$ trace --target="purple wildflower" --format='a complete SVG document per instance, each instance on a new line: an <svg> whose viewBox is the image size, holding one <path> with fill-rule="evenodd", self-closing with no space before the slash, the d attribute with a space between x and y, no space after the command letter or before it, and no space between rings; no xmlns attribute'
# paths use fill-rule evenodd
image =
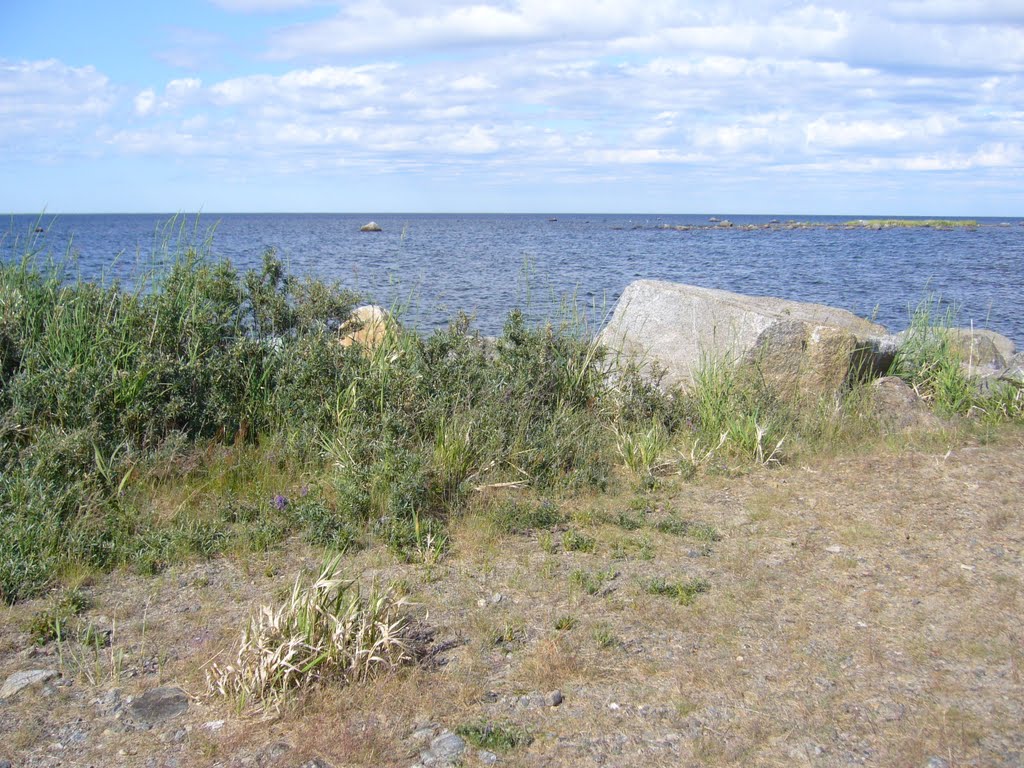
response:
<svg viewBox="0 0 1024 768"><path fill-rule="evenodd" d="M284 496L279 494L275 494L273 501L273 505L277 510L282 511L285 509L288 504L288 499Z"/></svg>

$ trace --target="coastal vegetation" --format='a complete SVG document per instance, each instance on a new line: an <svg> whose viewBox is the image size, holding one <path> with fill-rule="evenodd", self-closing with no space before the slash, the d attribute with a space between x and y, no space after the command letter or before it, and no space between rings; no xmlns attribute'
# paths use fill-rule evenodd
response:
<svg viewBox="0 0 1024 768"><path fill-rule="evenodd" d="M524 753L552 754L565 739L582 739L603 754L607 735L697 729L694 754L711 766L770 752L787 733L834 726L835 707L810 712L788 701L747 728L719 720L730 696L760 712L808 685L842 686L847 675L892 664L927 688L933 657L966 665L961 698L975 696L977 660L1014 664L1012 638L1002 645L1017 594L1009 574L1002 592L970 591L978 549L950 554L941 549L1015 530L1015 495L988 489L1000 446L1019 439L1024 397L1016 385L971 377L981 347L956 328L956 313L929 299L914 311L890 372L936 419L918 431L892 430L878 412L873 383L852 378L835 396L789 400L760 371L708 359L687 388L661 389L657 369L640 370L610 353L573 314L534 324L513 311L498 338L483 338L466 316L427 336L394 324L370 345L339 343L359 297L339 285L294 277L271 251L257 270L243 272L210 256L207 244L169 244L156 265L126 285L76 279L72 264L30 252L0 265L0 592L9 619L0 634L7 670L21 665L23 647L75 684L43 715L22 716L7 742L22 750L64 724L39 725L80 704L98 712L88 749L107 754L179 749L190 765L223 762L232 743L261 765L260 736L243 716L271 709L304 760L328 753L346 764L400 764L409 755ZM171 679L205 700L203 719L179 748L171 730L117 732L95 701ZM871 732L896 764L923 764L922 754L980 755L977 738L947 744L949 708L938 708L912 729L924 746L904 743L903 722L878 721ZM951 447L970 443L984 460L946 472ZM982 534L957 497L960 487L974 488ZM958 643L919 631L922 624L954 627ZM859 590L868 563L888 586ZM351 731L320 733L326 721L351 723ZM756 656L766 675L749 676L744 660ZM1013 731L998 715L978 728ZM806 681L786 671L812 665ZM910 597L929 606L908 616ZM592 727L573 714L590 706ZM856 703L858 691L831 694Z"/></svg>
<svg viewBox="0 0 1024 768"><path fill-rule="evenodd" d="M0 597L9 603L35 595L81 571L126 565L151 574L183 559L247 550L265 551L292 534L341 552L382 541L408 562L438 561L447 549L447 523L488 498L488 489L526 488L539 502L496 507L492 515L507 531L549 525L558 515L548 498L604 490L618 481L653 489L660 477L748 463L767 466L858 439L871 432L859 385L854 384L839 402L797 408L756 378L710 360L688 391L663 392L634 368L620 365L570 319L529 326L519 312L511 313L500 338L482 339L465 316L429 336L395 332L373 349L341 347L336 334L358 299L343 287L288 275L273 251L266 252L261 269L239 274L228 262L211 260L200 246L168 247L162 265L139 277L132 288L74 279L67 264L29 253L0 267L0 510ZM946 416L975 412L983 421L1020 418L1020 391L1008 386L981 393L962 372L961 351L932 329L937 319L919 311L895 368ZM566 530L561 545L586 552L587 536Z"/></svg>

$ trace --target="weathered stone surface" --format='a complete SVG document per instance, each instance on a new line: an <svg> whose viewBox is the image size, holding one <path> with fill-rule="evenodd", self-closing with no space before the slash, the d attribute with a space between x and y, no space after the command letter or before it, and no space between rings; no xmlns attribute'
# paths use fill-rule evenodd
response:
<svg viewBox="0 0 1024 768"><path fill-rule="evenodd" d="M381 232L382 228L375 221L371 221L366 224L360 227L360 232Z"/></svg>
<svg viewBox="0 0 1024 768"><path fill-rule="evenodd" d="M35 669L37 670L26 670L14 673L7 678L0 690L0 699L5 701L11 699L24 689L30 686L43 683L58 676L60 674L55 670Z"/></svg>
<svg viewBox="0 0 1024 768"><path fill-rule="evenodd" d="M160 687L149 690L134 700L129 706L129 712L131 716L137 723L150 725L177 717L187 711L189 704L189 699L187 695L182 689L175 687Z"/></svg>
<svg viewBox="0 0 1024 768"><path fill-rule="evenodd" d="M387 310L377 305L363 305L355 309L349 317L339 328L340 344L344 347L355 345L367 349L374 349L382 343L390 332L396 329L396 324Z"/></svg>
<svg viewBox="0 0 1024 768"><path fill-rule="evenodd" d="M428 768L454 765L460 759L464 752L466 747L464 740L454 733L446 732L438 736L432 741L429 749L420 755L422 765Z"/></svg>
<svg viewBox="0 0 1024 768"><path fill-rule="evenodd" d="M1013 357L1016 350L1014 342L1005 336L994 331L983 329L960 328L952 330L952 334L965 361L976 366L998 368L1004 367L1009 359Z"/></svg>
<svg viewBox="0 0 1024 768"><path fill-rule="evenodd" d="M916 430L932 430L941 428L941 423L914 389L900 378L891 376L878 379L872 383L872 411L883 431L890 433L904 432Z"/></svg>
<svg viewBox="0 0 1024 768"><path fill-rule="evenodd" d="M603 344L645 364L655 362L666 371L663 385L691 385L699 368L711 361L755 366L783 395L815 397L835 393L851 374L885 371L896 346L885 342L886 329L841 309L768 297L749 296L693 286L641 279L626 287L600 340Z"/></svg>
<svg viewBox="0 0 1024 768"><path fill-rule="evenodd" d="M1009 359L1006 367L1001 373L999 377L1001 381L1008 382L1018 387L1024 387L1024 352L1019 352Z"/></svg>

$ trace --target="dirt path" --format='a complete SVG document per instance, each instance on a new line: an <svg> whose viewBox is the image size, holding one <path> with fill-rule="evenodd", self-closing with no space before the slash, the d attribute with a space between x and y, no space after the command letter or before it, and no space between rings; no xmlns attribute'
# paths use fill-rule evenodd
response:
<svg viewBox="0 0 1024 768"><path fill-rule="evenodd" d="M93 602L83 620L113 632L111 645L96 652L73 645L30 648L26 627L41 601L7 609L0 635L0 680L21 669L54 669L64 676L26 689L0 708L0 758L18 766L319 766L416 764L433 739L458 726L486 724L506 735L529 733L533 741L505 750L464 745L460 764L540 765L991 766L1024 766L1024 513L1024 433L1016 429L987 445L849 456L735 478L669 483L643 503L630 495L572 501L573 523L549 534L503 535L479 517L455 529L451 556L434 568L399 564L383 549L355 555L351 572L401 580L423 625L433 628L437 662L361 688L325 688L283 714L269 718L240 717L229 704L204 696L202 665L233 640L252 607L283 592L300 567L318 562L319 555L297 543L258 560L221 560L176 568L153 579L117 573L87 588ZM158 685L179 686L193 696L186 711L148 726L132 713L131 698ZM705 578L710 588L687 604L646 589L656 579L686 583ZM715 541L696 523L710 524L722 535Z"/></svg>

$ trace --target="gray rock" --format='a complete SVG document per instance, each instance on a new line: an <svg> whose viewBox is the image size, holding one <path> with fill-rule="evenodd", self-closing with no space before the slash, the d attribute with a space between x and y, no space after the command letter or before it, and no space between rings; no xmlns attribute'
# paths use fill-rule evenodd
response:
<svg viewBox="0 0 1024 768"><path fill-rule="evenodd" d="M277 764L281 757L285 755L292 750L292 746L288 743L283 741L278 741L267 745L260 750L255 759L256 765L260 768L266 768Z"/></svg>
<svg viewBox="0 0 1024 768"><path fill-rule="evenodd" d="M1012 384L1018 387L1024 387L1024 352L1019 352L1008 359L1006 368L1001 372L998 378L1002 381Z"/></svg>
<svg viewBox="0 0 1024 768"><path fill-rule="evenodd" d="M464 754L466 746L464 740L456 734L446 731L431 741L430 749L420 755L422 764L428 768L447 766L456 762Z"/></svg>
<svg viewBox="0 0 1024 768"><path fill-rule="evenodd" d="M413 731L408 740L416 747L427 745L437 734L437 727L431 724L428 724Z"/></svg>
<svg viewBox="0 0 1024 768"><path fill-rule="evenodd" d="M561 690L553 690L545 695L544 700L545 705L549 707L558 707L563 701L563 696Z"/></svg>
<svg viewBox="0 0 1024 768"><path fill-rule="evenodd" d="M836 393L850 376L880 373L889 367L895 347L887 338L886 329L841 309L768 297L758 297L660 281L640 280L627 286L599 340L623 358L635 360L648 368L653 363L664 370L663 386L692 385L699 370L710 362L753 366L784 395L817 397Z"/></svg>
<svg viewBox="0 0 1024 768"><path fill-rule="evenodd" d="M381 232L382 228L375 221L371 221L366 224L360 227L360 232Z"/></svg>
<svg viewBox="0 0 1024 768"><path fill-rule="evenodd" d="M934 756L929 758L925 764L925 768L949 768L949 764L944 758Z"/></svg>
<svg viewBox="0 0 1024 768"><path fill-rule="evenodd" d="M485 765L495 765L498 761L498 757L495 753L485 750L480 750L477 755L480 762Z"/></svg>
<svg viewBox="0 0 1024 768"><path fill-rule="evenodd" d="M898 377L884 377L872 382L872 394L871 411L884 432L891 434L920 430L925 431L933 431L941 428L941 422L932 412L915 390Z"/></svg>
<svg viewBox="0 0 1024 768"><path fill-rule="evenodd" d="M24 689L35 684L42 684L60 675L56 670L48 669L38 669L34 670L26 670L14 673L7 678L0 690L0 700L6 701L11 699Z"/></svg>
<svg viewBox="0 0 1024 768"><path fill-rule="evenodd" d="M121 710L122 706L121 694L120 689L113 689L108 691L98 698L94 699L92 703L96 705L100 715L105 717L114 716Z"/></svg>
<svg viewBox="0 0 1024 768"><path fill-rule="evenodd" d="M177 717L187 711L189 704L188 696L182 689L175 687L162 687L148 690L129 704L129 713L136 723L150 725Z"/></svg>

